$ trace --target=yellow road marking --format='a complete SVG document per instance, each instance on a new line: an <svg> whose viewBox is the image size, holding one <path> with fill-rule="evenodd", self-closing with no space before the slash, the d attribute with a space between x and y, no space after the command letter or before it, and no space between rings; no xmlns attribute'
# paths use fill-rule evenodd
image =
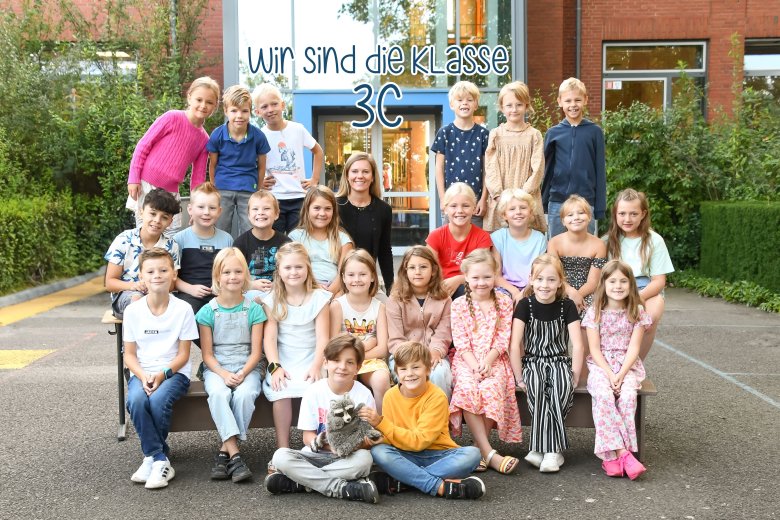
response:
<svg viewBox="0 0 780 520"><path fill-rule="evenodd" d="M97 277L89 281L73 287L22 303L5 307L0 310L0 326L4 326L69 303L75 302L105 291L102 277Z"/></svg>
<svg viewBox="0 0 780 520"><path fill-rule="evenodd" d="M39 349L35 350L0 350L0 369L20 369L25 367L35 361L55 351L52 349Z"/></svg>

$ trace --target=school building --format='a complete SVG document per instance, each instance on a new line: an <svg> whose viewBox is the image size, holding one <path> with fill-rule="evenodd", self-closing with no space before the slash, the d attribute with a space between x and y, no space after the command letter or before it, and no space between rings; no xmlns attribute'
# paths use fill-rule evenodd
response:
<svg viewBox="0 0 780 520"><path fill-rule="evenodd" d="M439 211L435 194L434 161L429 149L438 128L454 119L447 100L447 89L461 78L475 82L482 90L478 120L492 129L500 122L495 102L501 85L518 78L547 97L565 77L577 76L588 86L590 116L639 100L659 109L670 106L675 96L681 68L705 89L705 110L731 107L734 81L760 89L780 102L780 0L657 0L651 3L634 0L411 0L406 11L395 1L373 0L208 0L198 45L208 65L203 70L224 85L272 80L282 87L294 120L304 123L325 150L326 162L322 183L337 187L345 158L355 150L371 152L385 171L379 173L386 200L394 207L394 245L397 251L410 244L421 243L437 222ZM479 67L461 67L442 75L453 46L507 50L501 73L480 73ZM364 60L378 50L387 59L393 46L404 51L404 70L370 72ZM402 116L403 122L394 128L376 121L366 128L352 125L375 114L379 89L391 81L401 89L401 99L386 89L379 112L387 121ZM410 70L413 49L425 51L416 70ZM95 5L95 0L74 0L83 10ZM371 94L364 107L358 102Z"/></svg>

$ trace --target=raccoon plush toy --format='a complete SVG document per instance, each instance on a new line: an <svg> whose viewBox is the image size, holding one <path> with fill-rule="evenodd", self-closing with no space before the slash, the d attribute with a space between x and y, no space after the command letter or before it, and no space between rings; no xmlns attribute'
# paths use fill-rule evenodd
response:
<svg viewBox="0 0 780 520"><path fill-rule="evenodd" d="M334 453L339 457L345 457L355 451L363 443L365 436L374 441L381 438L382 434L368 423L358 417L357 412L364 406L363 402L355 405L347 393L341 399L331 400L331 406L326 418L326 430L319 433L312 442L310 448L316 452L327 442Z"/></svg>

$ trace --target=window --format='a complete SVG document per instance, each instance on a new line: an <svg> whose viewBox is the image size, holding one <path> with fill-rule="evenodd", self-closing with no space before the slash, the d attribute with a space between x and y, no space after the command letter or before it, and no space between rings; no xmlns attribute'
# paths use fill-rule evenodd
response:
<svg viewBox="0 0 780 520"><path fill-rule="evenodd" d="M630 106L633 102L638 101L658 109L665 109L671 105L677 91L681 63L687 75L702 89L704 86L706 67L706 44L702 42L650 42L646 43L604 43L603 63L602 110L612 110Z"/></svg>
<svg viewBox="0 0 780 520"><path fill-rule="evenodd" d="M780 39L771 39L769 40L746 40L744 58L744 86L760 92L765 92L768 97L780 102Z"/></svg>

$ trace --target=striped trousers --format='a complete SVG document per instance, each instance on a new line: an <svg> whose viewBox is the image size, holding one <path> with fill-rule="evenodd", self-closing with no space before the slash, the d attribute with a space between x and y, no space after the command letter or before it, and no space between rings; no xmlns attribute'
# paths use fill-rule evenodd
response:
<svg viewBox="0 0 780 520"><path fill-rule="evenodd" d="M565 426L565 419L573 404L574 392L571 364L571 359L565 356L539 357L534 356L523 359L523 379L527 389L528 404L532 419L530 450L543 453L560 452L569 447Z"/></svg>

